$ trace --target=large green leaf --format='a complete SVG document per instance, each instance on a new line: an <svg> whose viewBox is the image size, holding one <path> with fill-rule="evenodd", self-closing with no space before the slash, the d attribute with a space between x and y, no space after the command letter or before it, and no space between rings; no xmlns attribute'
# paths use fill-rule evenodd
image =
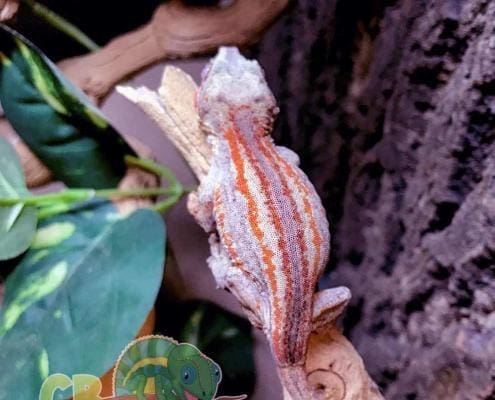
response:
<svg viewBox="0 0 495 400"><path fill-rule="evenodd" d="M0 23L0 100L6 116L18 133L54 174L56 178L73 187L90 187L99 188L116 186L125 172L124 156L133 152L97 108L93 106L83 93L72 85L61 73L55 65L30 42L18 33Z"/></svg>
<svg viewBox="0 0 495 400"><path fill-rule="evenodd" d="M6 260L17 256L26 250L29 246L35 233L37 220L35 207L23 207L21 204L16 206L6 207L0 206L0 260ZM17 156L14 150L4 139L0 138L0 198L16 198L28 196L29 194L25 184L25 180L21 166Z"/></svg>
<svg viewBox="0 0 495 400"><path fill-rule="evenodd" d="M222 369L223 378L219 388L218 395L230 395L251 394L254 386L255 376L253 353L253 342L251 332L251 325L248 321L233 314L211 303L202 301L189 301L171 305L158 303L157 314L167 316L158 320L157 329L165 335L173 337L181 342L186 342L197 346L201 351L220 365Z"/></svg>
<svg viewBox="0 0 495 400"><path fill-rule="evenodd" d="M41 224L32 246L6 282L4 304L0 314L0 399L31 400L37 398L43 380L48 374L59 373L70 375L82 373L100 376L111 367L126 344L133 339L152 307L162 280L165 248L165 231L163 221L158 213L145 209L138 210L126 218L121 218L112 206L106 203L95 208L90 208L48 219Z"/></svg>

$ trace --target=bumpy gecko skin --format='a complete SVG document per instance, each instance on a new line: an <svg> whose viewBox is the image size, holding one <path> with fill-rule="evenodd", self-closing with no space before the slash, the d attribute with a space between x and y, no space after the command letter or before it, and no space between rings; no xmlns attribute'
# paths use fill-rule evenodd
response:
<svg viewBox="0 0 495 400"><path fill-rule="evenodd" d="M270 135L277 109L275 100L267 84L262 70L257 62L245 59L236 48L221 48L218 54L205 70L198 96L198 107L202 128L208 133L213 152L212 164L208 175L201 183L197 193L190 195L189 208L201 226L210 234L211 256L208 261L219 287L228 289L237 296L250 321L266 333L279 369L282 382L294 400L312 398L303 383L305 379L304 367L308 338L312 330L335 319L348 302L350 294L347 288L330 289L315 295L315 288L328 259L329 249L329 229L324 208L312 184L299 168L297 155L288 149L275 145Z"/></svg>

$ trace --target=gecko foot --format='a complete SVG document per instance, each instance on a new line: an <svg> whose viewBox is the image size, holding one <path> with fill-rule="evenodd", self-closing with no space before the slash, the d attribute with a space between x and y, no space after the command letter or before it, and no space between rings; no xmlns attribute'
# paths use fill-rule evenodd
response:
<svg viewBox="0 0 495 400"><path fill-rule="evenodd" d="M333 323L344 310L351 298L351 291L346 287L338 287L324 290L316 293L314 297L313 310L313 324L312 329L315 330L329 324Z"/></svg>

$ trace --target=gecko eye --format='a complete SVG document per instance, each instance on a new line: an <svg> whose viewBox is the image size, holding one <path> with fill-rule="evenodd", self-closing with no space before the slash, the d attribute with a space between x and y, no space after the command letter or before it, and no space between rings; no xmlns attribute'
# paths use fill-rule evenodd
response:
<svg viewBox="0 0 495 400"><path fill-rule="evenodd" d="M183 383L189 385L193 383L196 379L196 369L191 365L185 365L181 370L181 379Z"/></svg>

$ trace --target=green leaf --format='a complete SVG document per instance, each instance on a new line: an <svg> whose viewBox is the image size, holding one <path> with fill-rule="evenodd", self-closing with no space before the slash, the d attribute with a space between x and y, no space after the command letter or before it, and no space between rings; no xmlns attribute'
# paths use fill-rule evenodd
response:
<svg viewBox="0 0 495 400"><path fill-rule="evenodd" d="M116 186L125 172L124 155L135 154L97 108L93 106L84 94L67 80L53 63L34 45L18 33L4 25L0 24L0 100L6 116L20 136L53 173L57 179L72 187L84 187L103 188Z"/></svg>
<svg viewBox="0 0 495 400"><path fill-rule="evenodd" d="M96 208L83 208L76 212L50 218L41 223L35 247L29 250L6 282L4 303L0 313L0 398L36 399L44 377L50 374L61 373L71 376L78 373L100 376L114 364L123 348L134 338L153 305L162 280L165 249L165 231L162 218L155 211L140 209L126 218L120 217L109 203L100 204Z"/></svg>
<svg viewBox="0 0 495 400"><path fill-rule="evenodd" d="M6 207L0 206L0 261L6 260L17 256L25 251L29 246L35 233L37 220L35 207L23 207L21 204L16 206ZM24 175L18 157L14 150L4 139L0 138L0 198L15 198L28 196L29 193L26 187Z"/></svg>
<svg viewBox="0 0 495 400"><path fill-rule="evenodd" d="M189 301L176 304L158 304L157 315L168 315L157 327L164 335L173 337L181 342L185 342L195 345L205 354L221 366L223 378L219 388L218 396L223 395L230 395L251 394L254 387L255 377L255 372L253 354L253 342L251 334L251 326L249 322L211 303L202 301Z"/></svg>

